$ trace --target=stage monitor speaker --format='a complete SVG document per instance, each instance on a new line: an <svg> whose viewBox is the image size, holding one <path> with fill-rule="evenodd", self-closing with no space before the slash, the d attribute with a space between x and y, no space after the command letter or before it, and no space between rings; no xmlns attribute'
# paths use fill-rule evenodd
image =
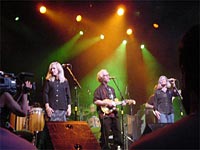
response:
<svg viewBox="0 0 200 150"><path fill-rule="evenodd" d="M86 121L68 121L66 122L48 122L47 125L53 146L54 150L94 150L99 150L101 149L99 144L97 140L90 129Z"/></svg>
<svg viewBox="0 0 200 150"><path fill-rule="evenodd" d="M151 124L147 124L144 131L142 135L144 135L151 132L156 130L160 128L162 128L166 126L172 124L170 123L155 123Z"/></svg>

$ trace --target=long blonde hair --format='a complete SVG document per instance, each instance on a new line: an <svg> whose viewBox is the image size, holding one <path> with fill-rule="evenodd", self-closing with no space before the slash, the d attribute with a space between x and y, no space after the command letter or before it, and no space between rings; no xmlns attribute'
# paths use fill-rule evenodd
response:
<svg viewBox="0 0 200 150"><path fill-rule="evenodd" d="M162 74L159 78L158 83L158 87L161 88L162 87L161 84L161 80L164 78L166 81L166 86L167 88L171 88L171 86L170 82L169 82L167 77L163 75Z"/></svg>
<svg viewBox="0 0 200 150"><path fill-rule="evenodd" d="M54 82L56 78L54 78L56 77L52 75L51 70L52 66L55 65L58 71L58 79L59 79L61 83L67 80L64 75L64 71L61 64L58 62L52 62L49 66L49 68L46 76L46 80L48 80Z"/></svg>

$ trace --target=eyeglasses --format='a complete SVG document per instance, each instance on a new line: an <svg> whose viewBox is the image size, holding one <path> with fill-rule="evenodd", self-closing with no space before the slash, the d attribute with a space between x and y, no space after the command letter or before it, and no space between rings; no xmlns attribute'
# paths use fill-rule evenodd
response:
<svg viewBox="0 0 200 150"><path fill-rule="evenodd" d="M109 74L105 74L102 76L109 76Z"/></svg>

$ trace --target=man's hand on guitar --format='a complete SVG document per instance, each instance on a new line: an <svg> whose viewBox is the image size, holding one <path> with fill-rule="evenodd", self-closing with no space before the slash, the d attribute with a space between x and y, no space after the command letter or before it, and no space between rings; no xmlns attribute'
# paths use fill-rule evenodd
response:
<svg viewBox="0 0 200 150"><path fill-rule="evenodd" d="M116 106L116 105L115 101L109 99L105 99L104 101L104 105L111 108Z"/></svg>
<svg viewBox="0 0 200 150"><path fill-rule="evenodd" d="M127 103L124 101L122 101L122 106L125 106Z"/></svg>
<svg viewBox="0 0 200 150"><path fill-rule="evenodd" d="M130 104L128 105L132 104L136 104L136 101L134 100L128 100L118 101L118 99L113 100L115 101L109 99L105 99L103 100L104 106L101 106L101 110L105 113L103 114L108 114L116 110L116 106L119 105L125 106L126 104Z"/></svg>

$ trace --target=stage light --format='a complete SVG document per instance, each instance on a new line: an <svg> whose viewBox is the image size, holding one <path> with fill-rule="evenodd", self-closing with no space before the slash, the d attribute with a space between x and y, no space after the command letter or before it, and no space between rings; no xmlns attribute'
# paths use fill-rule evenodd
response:
<svg viewBox="0 0 200 150"><path fill-rule="evenodd" d="M130 29L127 29L126 33L128 34L126 35L131 35L132 33L132 29L128 28Z"/></svg>
<svg viewBox="0 0 200 150"><path fill-rule="evenodd" d="M124 9L121 7L117 10L117 14L120 16L122 16L124 13Z"/></svg>
<svg viewBox="0 0 200 150"><path fill-rule="evenodd" d="M141 44L140 48L143 49L145 48L145 45L143 44Z"/></svg>
<svg viewBox="0 0 200 150"><path fill-rule="evenodd" d="M102 39L104 39L104 35L102 33L100 36L100 39L104 40Z"/></svg>
<svg viewBox="0 0 200 150"><path fill-rule="evenodd" d="M127 40L123 40L122 42L124 45L127 44Z"/></svg>
<svg viewBox="0 0 200 150"><path fill-rule="evenodd" d="M79 34L82 35L85 33L82 31L80 31Z"/></svg>
<svg viewBox="0 0 200 150"><path fill-rule="evenodd" d="M156 23L154 23L153 26L155 29L159 28L159 25Z"/></svg>
<svg viewBox="0 0 200 150"><path fill-rule="evenodd" d="M76 20L78 22L80 22L82 20L82 16L81 15L77 15Z"/></svg>
<svg viewBox="0 0 200 150"><path fill-rule="evenodd" d="M19 17L15 17L15 21L19 21Z"/></svg>
<svg viewBox="0 0 200 150"><path fill-rule="evenodd" d="M45 6L41 6L39 10L41 11L39 12L43 14L46 13L46 7Z"/></svg>

